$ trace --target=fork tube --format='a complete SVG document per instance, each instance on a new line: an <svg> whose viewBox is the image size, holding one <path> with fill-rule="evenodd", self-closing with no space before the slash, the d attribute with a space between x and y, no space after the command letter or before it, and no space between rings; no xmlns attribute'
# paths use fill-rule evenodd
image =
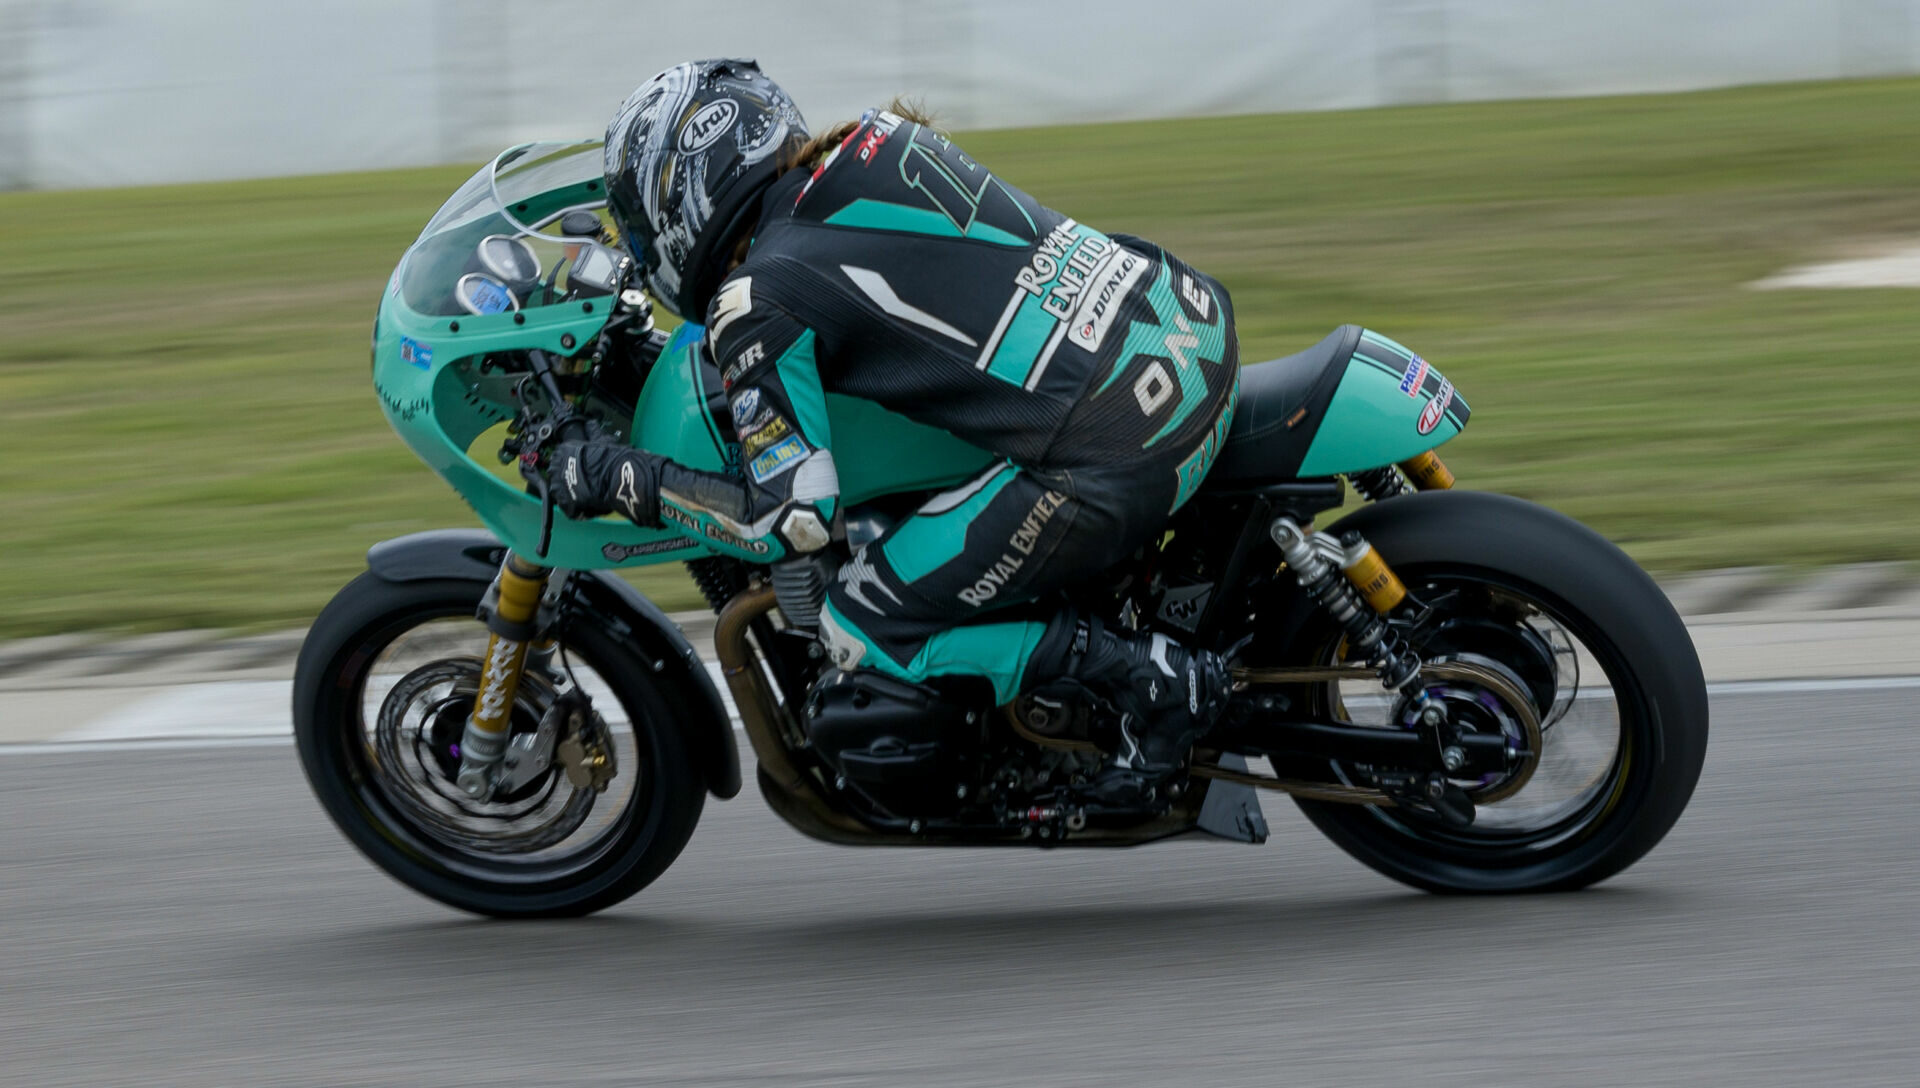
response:
<svg viewBox="0 0 1920 1088"><path fill-rule="evenodd" d="M535 634L540 601L551 571L509 552L496 579L497 598L486 620L490 632L474 708L461 739L461 762L456 785L469 796L484 799L491 793L496 769L504 756L516 694L531 643Z"/></svg>

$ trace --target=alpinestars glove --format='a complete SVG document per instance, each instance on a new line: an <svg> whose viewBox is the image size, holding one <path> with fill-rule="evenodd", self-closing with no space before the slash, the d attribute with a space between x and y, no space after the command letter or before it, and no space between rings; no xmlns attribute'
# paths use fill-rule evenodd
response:
<svg viewBox="0 0 1920 1088"><path fill-rule="evenodd" d="M661 456L612 441L562 441L551 448L544 473L558 509L571 518L590 518L613 512L624 516L637 525L656 529L662 524L659 511L659 484Z"/></svg>

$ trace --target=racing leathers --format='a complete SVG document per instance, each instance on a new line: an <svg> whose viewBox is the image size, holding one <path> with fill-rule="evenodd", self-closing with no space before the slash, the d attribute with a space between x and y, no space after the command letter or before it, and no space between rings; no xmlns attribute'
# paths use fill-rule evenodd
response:
<svg viewBox="0 0 1920 1088"><path fill-rule="evenodd" d="M869 117L816 170L790 170L767 190L749 253L721 284L705 314L706 345L722 374L740 446L741 475L700 472L657 460L658 514L711 546L762 563L823 548L831 540L839 493L825 394L863 398L993 453L993 464L856 550L830 587L819 629L836 662L916 681L941 673L984 676L1002 702L1089 659L1088 637L1125 638L1071 618L1002 620L995 610L1032 600L1107 568L1148 540L1195 490L1221 444L1237 394L1237 342L1229 297L1222 285L1140 238L1103 233L1046 207L989 173L946 138L917 123L882 111ZM1135 647L1146 688L1134 712L1198 718L1209 699L1190 688L1221 682L1217 662L1195 671L1186 651L1164 640ZM627 496L645 496L649 468L625 480Z"/></svg>

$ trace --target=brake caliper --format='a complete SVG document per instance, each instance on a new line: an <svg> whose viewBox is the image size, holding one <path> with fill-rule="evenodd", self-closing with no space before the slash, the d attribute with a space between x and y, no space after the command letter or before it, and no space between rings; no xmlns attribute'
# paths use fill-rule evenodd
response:
<svg viewBox="0 0 1920 1088"><path fill-rule="evenodd" d="M567 714L565 735L555 750L554 754L569 782L576 789L604 792L618 771L609 731L603 718L589 707L574 704Z"/></svg>

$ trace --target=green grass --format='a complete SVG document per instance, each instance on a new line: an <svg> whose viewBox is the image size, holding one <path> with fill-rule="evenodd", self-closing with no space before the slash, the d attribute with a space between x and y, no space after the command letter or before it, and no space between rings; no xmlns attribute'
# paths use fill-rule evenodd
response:
<svg viewBox="0 0 1920 1088"><path fill-rule="evenodd" d="M1753 292L1742 285L1780 268L1892 235L1920 235L1920 80L1768 87L1675 96L1449 106L976 133L962 142L1008 180L1095 226L1149 236L1223 279L1234 293L1246 359L1299 350L1344 320L1369 324L1429 355L1474 406L1474 425L1444 452L1466 485L1524 495L1588 520L1653 568L1920 558L1920 396L1912 376L1920 343L1920 293L1900 290ZM0 491L0 636L108 626L265 625L309 618L380 538L474 519L388 432L369 385L366 352L374 302L394 260L470 167L210 185L0 196L0 435L8 470ZM677 567L642 581L668 607L695 601Z"/></svg>

